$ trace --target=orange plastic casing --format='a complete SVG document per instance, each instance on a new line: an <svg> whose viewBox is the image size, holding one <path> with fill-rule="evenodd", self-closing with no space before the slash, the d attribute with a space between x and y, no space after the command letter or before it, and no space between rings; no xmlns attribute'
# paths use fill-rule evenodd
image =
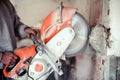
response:
<svg viewBox="0 0 120 80"><path fill-rule="evenodd" d="M52 40L52 36L53 38L55 34L56 36L56 32L57 33L62 29L67 26L72 26L72 18L75 13L77 9L68 7L63 7L62 12L61 10L62 14L62 18L61 16L62 20L62 21L63 22L59 23L60 17L60 10L58 9L52 12L47 16L43 22L43 23L40 30L41 35L42 39L44 42L45 43L47 43L51 38Z"/></svg>
<svg viewBox="0 0 120 80"><path fill-rule="evenodd" d="M14 54L20 58L20 60L12 70L8 72L6 68L8 67L8 65L6 66L5 67L3 71L5 76L7 77L11 77L15 76L18 70L24 66L27 70L28 69L28 65L30 64L26 64L23 62L27 60L25 59L27 59L34 56L36 54L35 47L37 46L33 45L28 47L27 47L16 50Z"/></svg>

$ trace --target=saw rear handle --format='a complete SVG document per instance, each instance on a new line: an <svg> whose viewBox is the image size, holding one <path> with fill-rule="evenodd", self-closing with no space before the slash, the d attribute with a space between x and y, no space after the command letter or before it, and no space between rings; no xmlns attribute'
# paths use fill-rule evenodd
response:
<svg viewBox="0 0 120 80"><path fill-rule="evenodd" d="M7 72L11 72L19 62L20 60L21 59L17 56L16 62L12 64L9 64L7 68L6 69ZM26 69L23 67L21 68L16 72L18 76L22 76L26 73Z"/></svg>
<svg viewBox="0 0 120 80"><path fill-rule="evenodd" d="M17 56L16 62L12 64L9 64L7 68L6 69L9 73L17 64L20 60L21 59Z"/></svg>
<svg viewBox="0 0 120 80"><path fill-rule="evenodd" d="M10 72L11 73L13 69L15 69L16 66L20 64L18 63L21 62L21 59L18 55L17 58L15 62L15 63L7 65L6 64L6 68L5 68L8 73ZM18 76L22 76L27 72L25 67L24 66L20 66L22 67L16 71L18 72L16 72ZM30 34L30 36L34 44L37 46L40 45L40 44L33 34ZM23 61L24 64L28 63L29 64L32 58L33 57L28 57L30 58L26 58L24 62ZM38 51L38 49L35 50ZM37 48L38 47L36 47L36 48ZM15 54L16 56L16 53ZM24 55L24 54L23 53L23 55ZM29 55L29 54L28 53L28 55Z"/></svg>
<svg viewBox="0 0 120 80"><path fill-rule="evenodd" d="M9 73L17 64L20 60L20 57L17 56L16 62L12 64L9 64L7 68L6 69ZM39 45L40 45L40 44L33 34L30 34L30 36L34 44ZM17 74L22 75L20 73Z"/></svg>

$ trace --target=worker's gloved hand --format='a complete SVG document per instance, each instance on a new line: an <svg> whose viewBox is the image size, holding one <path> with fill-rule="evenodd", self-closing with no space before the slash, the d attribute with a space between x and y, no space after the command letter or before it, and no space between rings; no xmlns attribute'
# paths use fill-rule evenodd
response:
<svg viewBox="0 0 120 80"><path fill-rule="evenodd" d="M17 56L13 55L13 53L9 52L4 52L2 55L1 61L6 65L8 65L12 63L16 62Z"/></svg>
<svg viewBox="0 0 120 80"><path fill-rule="evenodd" d="M36 37L38 38L39 36L39 32L35 29L33 29L29 27L25 28L25 33L27 38L30 38L31 33L32 34Z"/></svg>

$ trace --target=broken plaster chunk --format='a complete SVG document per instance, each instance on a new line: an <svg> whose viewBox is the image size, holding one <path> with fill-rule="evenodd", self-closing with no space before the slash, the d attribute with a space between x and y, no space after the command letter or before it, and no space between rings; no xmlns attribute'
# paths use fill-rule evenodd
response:
<svg viewBox="0 0 120 80"><path fill-rule="evenodd" d="M103 25L97 24L99 25L97 25L93 28L92 29L90 36L90 40L89 41L91 45L94 49L100 53L103 53L105 51L106 45L106 32L105 34Z"/></svg>

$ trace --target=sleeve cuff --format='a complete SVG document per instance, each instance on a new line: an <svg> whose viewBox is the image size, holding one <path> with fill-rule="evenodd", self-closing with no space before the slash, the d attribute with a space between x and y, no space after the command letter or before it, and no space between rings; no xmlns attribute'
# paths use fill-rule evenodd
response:
<svg viewBox="0 0 120 80"><path fill-rule="evenodd" d="M0 69L3 69L4 68L4 64L1 62L2 54L1 52L0 54Z"/></svg>
<svg viewBox="0 0 120 80"><path fill-rule="evenodd" d="M27 26L25 25L21 25L19 29L19 34L21 38L26 38L25 29Z"/></svg>
<svg viewBox="0 0 120 80"><path fill-rule="evenodd" d="M1 62L2 54L2 53L0 53L0 60Z"/></svg>
<svg viewBox="0 0 120 80"><path fill-rule="evenodd" d="M4 68L4 64L0 61L0 69L3 69Z"/></svg>

